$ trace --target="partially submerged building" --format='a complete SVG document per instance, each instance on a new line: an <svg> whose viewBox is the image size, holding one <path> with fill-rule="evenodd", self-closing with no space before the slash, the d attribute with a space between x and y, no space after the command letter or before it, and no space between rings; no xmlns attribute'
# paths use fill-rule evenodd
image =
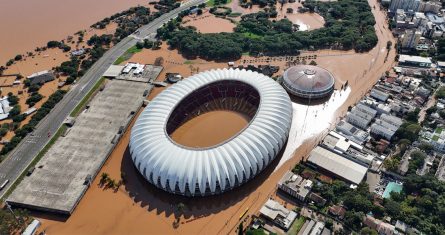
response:
<svg viewBox="0 0 445 235"><path fill-rule="evenodd" d="M312 150L307 161L310 165L333 176L354 184L358 184L365 178L368 168L365 167L355 162L345 158L340 155L333 152L318 145L316 148Z"/></svg>
<svg viewBox="0 0 445 235"><path fill-rule="evenodd" d="M30 81L31 85L36 84L42 84L47 82L52 81L55 79L55 75L54 75L53 71L49 70L46 70L42 71L32 74L26 78Z"/></svg>

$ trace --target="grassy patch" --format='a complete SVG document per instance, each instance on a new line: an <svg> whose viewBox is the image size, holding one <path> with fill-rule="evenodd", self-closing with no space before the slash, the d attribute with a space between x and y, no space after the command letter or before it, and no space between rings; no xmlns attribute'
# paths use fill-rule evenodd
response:
<svg viewBox="0 0 445 235"><path fill-rule="evenodd" d="M187 59L184 63L184 64L189 65L189 64L193 64L195 62L188 60Z"/></svg>
<svg viewBox="0 0 445 235"><path fill-rule="evenodd" d="M96 83L93 87L87 94L74 109L70 114L70 116L74 117L78 115L83 109L85 105L87 102L95 92L102 84L105 80L104 76L103 78L102 76Z"/></svg>
<svg viewBox="0 0 445 235"><path fill-rule="evenodd" d="M233 12L229 14L228 17L237 17L242 15L242 13L237 12Z"/></svg>
<svg viewBox="0 0 445 235"><path fill-rule="evenodd" d="M15 189L21 182L23 180L27 173L30 168L34 167L37 163L46 153L54 144L61 135L67 130L67 126L63 123L62 125L43 148L36 157L35 157L31 163L19 177L11 186L8 190L4 195L2 199L6 199Z"/></svg>
<svg viewBox="0 0 445 235"><path fill-rule="evenodd" d="M443 128L439 127L437 129L436 127L435 133L436 133L440 134L443 130Z"/></svg>
<svg viewBox="0 0 445 235"><path fill-rule="evenodd" d="M219 6L228 4L232 2L232 0L227 0L227 3L223 4L219 4L215 5L215 0L209 0L206 2L206 6L211 7L219 5L217 6Z"/></svg>
<svg viewBox="0 0 445 235"><path fill-rule="evenodd" d="M434 135L432 138L433 141L438 141L439 140L439 136Z"/></svg>
<svg viewBox="0 0 445 235"><path fill-rule="evenodd" d="M290 235L296 235L300 230L304 224L306 220L305 217L301 216L296 220L294 221L292 225L287 234Z"/></svg>
<svg viewBox="0 0 445 235"><path fill-rule="evenodd" d="M130 48L121 56L112 64L117 65L118 65L127 60L131 58L133 54L137 53L143 50L141 49L140 49L135 46L134 46Z"/></svg>
<svg viewBox="0 0 445 235"><path fill-rule="evenodd" d="M248 32L244 32L246 33L243 33L244 37L251 39L258 39L263 37L263 36Z"/></svg>

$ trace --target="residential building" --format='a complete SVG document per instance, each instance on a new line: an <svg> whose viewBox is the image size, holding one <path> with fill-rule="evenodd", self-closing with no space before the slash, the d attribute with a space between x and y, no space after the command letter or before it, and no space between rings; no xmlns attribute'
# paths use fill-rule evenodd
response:
<svg viewBox="0 0 445 235"><path fill-rule="evenodd" d="M356 106L347 114L346 119L346 121L353 125L362 129L367 129L368 126L374 117L375 116L361 110Z"/></svg>
<svg viewBox="0 0 445 235"><path fill-rule="evenodd" d="M377 135L383 137L388 140L391 140L394 135L403 122L400 118L390 115L386 114L382 114L380 118L375 121L371 126L371 132L372 134Z"/></svg>
<svg viewBox="0 0 445 235"><path fill-rule="evenodd" d="M329 213L341 219L343 219L346 212L346 211L343 206L338 205L334 205L330 207L329 208Z"/></svg>
<svg viewBox="0 0 445 235"><path fill-rule="evenodd" d="M363 222L365 225L375 230L381 235L391 235L395 234L395 226L382 221L373 217L369 215L366 215Z"/></svg>
<svg viewBox="0 0 445 235"><path fill-rule="evenodd" d="M322 197L318 194L314 193L310 193L309 195L309 199L311 200L316 204L320 206L324 206L326 204L327 200Z"/></svg>
<svg viewBox="0 0 445 235"><path fill-rule="evenodd" d="M388 100L389 96L390 95L378 89L374 88L373 88L370 93L370 96L380 101L385 102Z"/></svg>
<svg viewBox="0 0 445 235"><path fill-rule="evenodd" d="M416 29L407 29L404 34L400 37L401 45L402 49L415 49L418 44L422 35L422 32Z"/></svg>
<svg viewBox="0 0 445 235"><path fill-rule="evenodd" d="M347 138L360 144L362 144L368 140L369 138L369 133L359 129L349 123L342 120L336 125L336 131Z"/></svg>
<svg viewBox="0 0 445 235"><path fill-rule="evenodd" d="M27 77L27 78L33 86L33 84L42 84L47 82L52 81L55 79L54 73L52 71L48 70L44 70L33 74Z"/></svg>
<svg viewBox="0 0 445 235"><path fill-rule="evenodd" d="M282 178L279 182L278 184L278 188L279 188L287 193L301 201L304 201L311 190L313 182L309 179L305 179L301 176L297 175L290 171L288 171Z"/></svg>
<svg viewBox="0 0 445 235"><path fill-rule="evenodd" d="M363 146L350 140L343 136L333 131L331 131L324 139L321 145L338 154L346 158L364 166L369 167L374 159L374 157L372 154L365 152Z"/></svg>
<svg viewBox="0 0 445 235"><path fill-rule="evenodd" d="M271 199L267 199L269 200L264 204L260 210L261 215L262 215L266 218L272 221L278 226L286 230L288 230L292 224L293 222L297 217L297 213L293 211L289 210L279 203L278 202Z"/></svg>
<svg viewBox="0 0 445 235"><path fill-rule="evenodd" d="M392 0L390 5L389 10L392 12L396 12L397 9L402 9L406 11L411 11L415 12L418 11L420 4L421 1L419 0Z"/></svg>

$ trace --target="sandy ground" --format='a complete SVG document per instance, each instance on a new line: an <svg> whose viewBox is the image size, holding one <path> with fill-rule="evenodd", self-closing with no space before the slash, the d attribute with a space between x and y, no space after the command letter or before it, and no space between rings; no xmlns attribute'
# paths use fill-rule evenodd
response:
<svg viewBox="0 0 445 235"><path fill-rule="evenodd" d="M233 23L228 20L221 18L215 16L207 11L207 12L202 13L204 14L197 16L199 15L188 16L183 19L183 26L193 26L197 28L199 32L204 33L212 33L229 32L233 32L233 30L235 26Z"/></svg>
<svg viewBox="0 0 445 235"><path fill-rule="evenodd" d="M283 174L301 160L308 153L337 118L346 112L348 106L358 101L375 83L383 73L391 67L395 54L393 49L390 53L388 61L384 62L386 42L390 40L394 42L390 32L383 27L386 23L382 12L373 10L377 22L376 28L379 39L379 45L367 54L357 54L350 52L326 51L316 52L319 56L316 61L319 65L328 69L340 80L348 80L351 87L341 97L348 98L343 102L334 102L330 116L327 112L320 113L308 112L307 120L325 115L318 124L326 129L314 131L293 153L293 157L288 160L285 157L282 163L279 156L268 168L254 179L241 187L223 195L204 198L186 198L174 196L159 190L148 184L137 173L133 166L128 150L129 132L125 134L101 171L109 173L113 179L119 179L121 172L125 172L127 183L115 193L110 190L104 190L97 186L97 178L72 215L68 218L37 216L43 220L42 228L49 234L206 234L234 234L240 221L240 215L247 212L242 220L256 213L265 201L270 197L276 197L276 184ZM131 61L150 63L160 54L166 59L164 72L180 72L188 76L191 70L181 57L175 51L161 50L156 52L148 50L134 56ZM201 63L197 60L192 62L193 68L199 67L201 72L206 69L227 66L220 63ZM184 202L187 208L182 216L175 212L175 206L179 202ZM180 217L179 227L175 228L174 221ZM156 89L151 98L162 89ZM371 6L376 4L375 0L370 0ZM306 122L306 130L310 128ZM334 94L334 99L340 97Z"/></svg>
<svg viewBox="0 0 445 235"><path fill-rule="evenodd" d="M225 110L216 110L202 114L188 121L182 125L171 134L171 138L176 142L182 145L195 148L202 147L210 147L216 145L225 141L237 134L240 131L248 124L249 118L237 112Z"/></svg>
<svg viewBox="0 0 445 235"><path fill-rule="evenodd" d="M37 47L44 45L51 40L59 40L79 30L87 28L92 24L115 13L140 4L147 4L147 0L97 0L93 1L85 0L72 1L66 0L41 0L37 1L17 0L0 0L0 27L1 31L0 42L0 64L4 64L8 60L12 58L17 54L22 54L28 51L32 51Z"/></svg>

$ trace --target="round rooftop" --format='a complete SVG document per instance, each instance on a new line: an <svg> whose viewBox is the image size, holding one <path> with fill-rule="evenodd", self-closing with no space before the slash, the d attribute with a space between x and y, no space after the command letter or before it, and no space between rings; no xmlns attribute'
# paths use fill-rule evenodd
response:
<svg viewBox="0 0 445 235"><path fill-rule="evenodd" d="M333 91L335 82L333 75L327 70L317 66L309 65L298 65L289 68L284 72L283 77L283 85L286 90L293 95L302 98L323 98L329 95Z"/></svg>

